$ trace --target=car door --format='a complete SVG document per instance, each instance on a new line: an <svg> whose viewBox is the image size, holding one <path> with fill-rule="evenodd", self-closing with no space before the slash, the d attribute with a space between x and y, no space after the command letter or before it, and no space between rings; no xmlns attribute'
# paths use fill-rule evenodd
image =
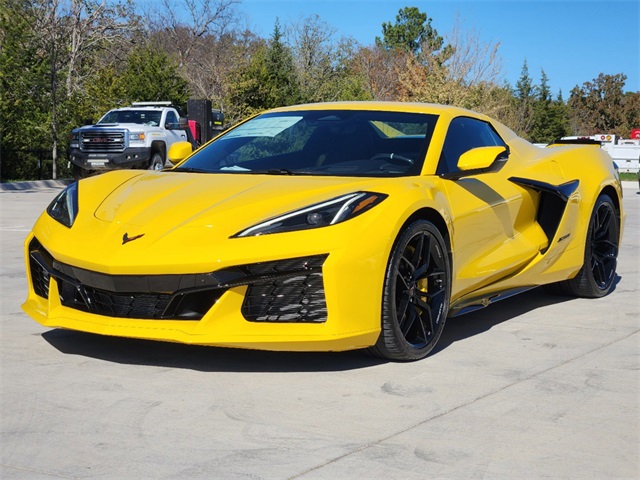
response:
<svg viewBox="0 0 640 480"><path fill-rule="evenodd" d="M178 141L187 141L187 135L185 131L176 127L180 126L179 125L179 120L177 114L173 111L169 110L166 115L165 122L164 126L165 126L166 135L167 151L172 144Z"/></svg>
<svg viewBox="0 0 640 480"><path fill-rule="evenodd" d="M453 280L452 301L472 291L498 281L515 272L533 258L546 245L544 236L533 220L536 200L532 195L508 180L519 160L512 154L508 157L508 147L490 123L472 117L456 117L450 122L437 172L442 178L449 198L452 221ZM505 156L496 160L489 169L464 172L457 167L461 155L476 147L507 147ZM524 235L523 231L531 228L535 230Z"/></svg>

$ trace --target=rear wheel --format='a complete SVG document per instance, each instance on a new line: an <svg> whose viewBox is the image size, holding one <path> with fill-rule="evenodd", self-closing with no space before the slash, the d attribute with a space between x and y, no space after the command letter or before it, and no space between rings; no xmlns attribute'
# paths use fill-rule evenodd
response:
<svg viewBox="0 0 640 480"><path fill-rule="evenodd" d="M376 345L370 348L372 354L391 360L404 361L417 360L426 357L435 346L443 330L449 306L450 292L450 266L445 242L441 234L433 224L424 220L418 220L410 225L399 235L388 263L383 290L382 319L382 329Z"/></svg>
<svg viewBox="0 0 640 480"><path fill-rule="evenodd" d="M574 278L558 284L562 293L585 298L596 298L604 296L612 290L614 284L619 244L619 221L617 212L612 200L607 194L601 194L597 200L590 221L586 239L584 263L582 268Z"/></svg>
<svg viewBox="0 0 640 480"><path fill-rule="evenodd" d="M159 171L163 170L164 166L164 162L161 155L159 153L155 153L152 157L148 168L150 170Z"/></svg>

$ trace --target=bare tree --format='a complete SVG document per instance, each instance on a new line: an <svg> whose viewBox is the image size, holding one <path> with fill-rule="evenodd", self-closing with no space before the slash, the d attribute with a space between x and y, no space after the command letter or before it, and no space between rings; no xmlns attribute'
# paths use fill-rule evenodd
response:
<svg viewBox="0 0 640 480"><path fill-rule="evenodd" d="M40 50L49 58L49 98L45 100L50 104L51 118L50 130L52 141L52 155L53 159L52 178L57 178L57 168L61 105L70 98L73 93L82 89L83 74L79 65L90 65L97 54L107 44L124 37L128 24L125 5L104 0L100 2L93 0L27 0L24 11L31 17L33 31L37 34Z"/></svg>
<svg viewBox="0 0 640 480"><path fill-rule="evenodd" d="M405 56L404 63L396 67L396 74L399 80L399 99L406 101L422 101L460 106L490 113L497 108L496 101L503 101L505 97L494 92L501 88L502 76L502 62L498 52L500 43L483 43L475 30L463 28L463 23L458 17L451 32L445 36L449 46L448 50L430 50L428 45L422 46L422 56Z"/></svg>
<svg viewBox="0 0 640 480"><path fill-rule="evenodd" d="M249 31L237 32L235 28L238 18L236 7L241 0L160 0L161 8L144 14L149 19L152 31L151 42L157 47L175 57L181 69L181 73L188 83L191 94L197 97L209 99L221 108L225 95L225 82L230 69L234 67L239 55L240 59L252 45L253 36Z"/></svg>
<svg viewBox="0 0 640 480"><path fill-rule="evenodd" d="M411 54L398 50L387 50L378 45L372 46L361 47L353 57L351 61L353 70L364 78L367 90L373 99L383 101L390 101L399 100L400 92L400 86L397 72L402 70L407 58Z"/></svg>
<svg viewBox="0 0 640 480"><path fill-rule="evenodd" d="M133 10L131 0L127 0L127 3L89 0L71 0L66 17L67 38L69 42L68 50L66 89L67 97L82 87L82 81L87 75L78 68L85 60L87 55L92 56L98 51L121 44L124 39L130 36L132 30L136 25L136 19L128 13Z"/></svg>
<svg viewBox="0 0 640 480"><path fill-rule="evenodd" d="M172 49L177 53L180 66L191 66L193 49L202 44L202 40L210 36L218 39L228 31L228 27L236 21L236 11L235 6L239 4L241 0L160 0L162 7L146 14L154 30L166 32L171 42Z"/></svg>

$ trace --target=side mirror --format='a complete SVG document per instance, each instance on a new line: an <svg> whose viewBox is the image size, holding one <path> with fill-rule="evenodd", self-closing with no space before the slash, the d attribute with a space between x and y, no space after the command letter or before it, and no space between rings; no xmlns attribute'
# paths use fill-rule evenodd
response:
<svg viewBox="0 0 640 480"><path fill-rule="evenodd" d="M503 146L493 146L489 147L480 147L469 150L461 155L458 161L457 166L461 171L466 172L474 170L480 170L488 168L497 160L502 156L508 155L508 149Z"/></svg>
<svg viewBox="0 0 640 480"><path fill-rule="evenodd" d="M183 141L179 141L172 144L168 152L168 158L174 165L182 161L192 153L193 148L190 142Z"/></svg>

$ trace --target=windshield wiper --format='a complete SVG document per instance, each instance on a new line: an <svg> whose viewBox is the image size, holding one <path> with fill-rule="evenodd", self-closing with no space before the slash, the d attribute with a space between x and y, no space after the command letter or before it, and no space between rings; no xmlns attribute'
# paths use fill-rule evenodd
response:
<svg viewBox="0 0 640 480"><path fill-rule="evenodd" d="M269 169L265 172L270 175L294 175L297 173L288 169L282 168L277 168L273 169Z"/></svg>
<svg viewBox="0 0 640 480"><path fill-rule="evenodd" d="M194 173L212 173L211 171L203 169L190 167L180 167L169 170L170 171L174 171Z"/></svg>

